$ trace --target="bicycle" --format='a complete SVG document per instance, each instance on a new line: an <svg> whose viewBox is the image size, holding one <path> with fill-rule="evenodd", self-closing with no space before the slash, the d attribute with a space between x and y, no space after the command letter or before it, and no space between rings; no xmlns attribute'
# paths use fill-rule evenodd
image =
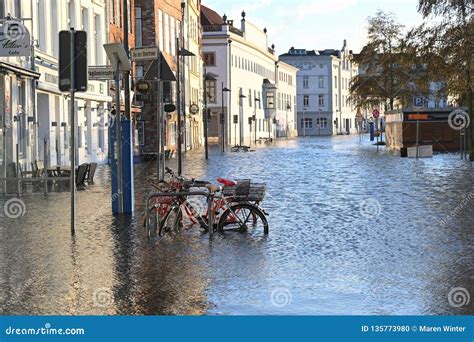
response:
<svg viewBox="0 0 474 342"><path fill-rule="evenodd" d="M267 214L259 207L259 201L263 200L264 192L261 185L250 186L250 181L242 181L238 183L225 179L219 178L218 181L221 185L213 185L207 182L192 180L186 180L181 177L177 177L168 167L166 170L171 177L169 184L178 192L186 192L193 187L205 187L208 191L208 195L206 198L206 204L211 206L211 211L212 221L209 225L209 213L201 215L188 200L186 196L176 196L170 201L168 196L154 205L151 210L154 210L156 215L156 223L158 223L158 235L163 238L167 234L178 231L183 225L183 211L190 220L194 224L199 224L207 233L211 228L222 233L229 231L235 231L262 230L265 235L269 233L268 221L266 217ZM166 207L166 213L159 209L165 201ZM254 203L246 200L255 200ZM252 193L257 188L257 192Z"/></svg>

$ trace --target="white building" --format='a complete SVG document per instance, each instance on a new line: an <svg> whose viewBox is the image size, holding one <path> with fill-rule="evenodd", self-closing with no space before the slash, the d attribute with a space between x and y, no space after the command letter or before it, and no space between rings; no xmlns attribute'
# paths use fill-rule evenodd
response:
<svg viewBox="0 0 474 342"><path fill-rule="evenodd" d="M184 111L186 114L186 134L185 141L187 149L193 149L197 148L203 144L202 110L198 110L195 114L190 111L201 107L202 103L203 86L202 77L202 66L203 64L201 46L202 34L200 19L200 1L192 0L187 0L185 10L184 37L185 48L196 56L184 57L185 62Z"/></svg>
<svg viewBox="0 0 474 342"><path fill-rule="evenodd" d="M58 91L59 30L67 30L71 27L77 30L86 30L88 40L87 47L88 65L107 65L105 52L103 46L107 39L106 25L107 21L105 0L37 0L33 9L34 27L35 37L38 37L36 49L36 67L41 76L37 85L38 137L41 142L39 146L40 160L44 156L46 165L58 165L69 164L69 95ZM112 101L108 94L106 82L98 81L88 81L88 92L76 94L77 126L76 131L78 151L78 163L89 162L106 162L108 151L107 131L108 113L108 102Z"/></svg>
<svg viewBox="0 0 474 342"><path fill-rule="evenodd" d="M34 93L35 84L40 75L33 70L31 43L33 39L31 28L31 22L26 22L26 29L18 18L30 17L21 6L23 2L15 1L0 1L0 39L2 46L2 55L8 55L17 48L9 48L4 46L21 45L20 40L27 45L22 57L0 57L0 168L0 177L13 177L19 173L20 168L25 171L31 169L31 162L36 159L37 153L35 148L36 134L36 117ZM10 22L20 27L20 32L25 32L19 40L7 33ZM29 31L30 36L25 30Z"/></svg>
<svg viewBox="0 0 474 342"><path fill-rule="evenodd" d="M281 60L298 68L297 85L298 136L308 135L325 136L336 134L349 134L357 132L355 116L357 112L355 107L348 101L350 94L349 90L352 78L358 74L358 66L351 61L352 52L347 48L345 40L342 50L325 50L317 51L291 48L289 52L280 56Z"/></svg>
<svg viewBox="0 0 474 342"><path fill-rule="evenodd" d="M288 65L281 64L281 72L285 80L280 82L282 89L277 88L279 83L277 75L278 65L273 47L269 47L266 29L260 29L246 19L243 11L240 27L235 27L232 20L227 20L226 15L222 17L211 9L202 6L203 42L203 55L205 71L208 76L206 83L207 105L210 110L209 129L209 136L216 142L222 139L224 134L226 144L243 145L255 144L255 141L277 137L278 120L277 116L277 93L281 92L293 104L297 89L293 86L297 70ZM295 111L293 105L286 114L286 106L282 105L278 111L280 122L280 127L285 127L286 123L281 124L288 114L288 121L295 121ZM224 121L221 120L220 113L224 113Z"/></svg>

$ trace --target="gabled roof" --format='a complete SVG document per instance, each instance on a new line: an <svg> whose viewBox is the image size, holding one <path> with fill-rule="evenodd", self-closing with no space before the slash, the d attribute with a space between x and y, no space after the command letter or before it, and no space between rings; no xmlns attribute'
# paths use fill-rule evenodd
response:
<svg viewBox="0 0 474 342"><path fill-rule="evenodd" d="M201 24L204 25L222 25L224 21L222 17L215 11L203 5L201 5Z"/></svg>

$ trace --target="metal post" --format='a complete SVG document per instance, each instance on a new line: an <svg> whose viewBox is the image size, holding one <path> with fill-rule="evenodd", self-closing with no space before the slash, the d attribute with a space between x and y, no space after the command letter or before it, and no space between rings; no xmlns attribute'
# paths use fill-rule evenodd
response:
<svg viewBox="0 0 474 342"><path fill-rule="evenodd" d="M161 53L159 53L158 55L157 72L156 87L157 95L156 93L157 100L156 98L157 113L156 117L157 123L157 179L160 180L164 179L164 174L161 174L161 163L160 159L161 149L161 119L162 115L161 96L161 79L160 81L161 75L161 70L160 66L161 60Z"/></svg>
<svg viewBox="0 0 474 342"><path fill-rule="evenodd" d="M306 112L307 111L303 110L303 136L306 137L306 120L305 122L306 117L305 116Z"/></svg>
<svg viewBox="0 0 474 342"><path fill-rule="evenodd" d="M214 227L212 206L214 201L214 196L211 192L209 195L208 202L208 217L209 235L209 239L212 239Z"/></svg>
<svg viewBox="0 0 474 342"><path fill-rule="evenodd" d="M288 110L289 110L287 106L286 113L286 139L288 140L289 137L287 136L289 135L288 132L289 134L288 129L289 129L288 124Z"/></svg>
<svg viewBox="0 0 474 342"><path fill-rule="evenodd" d="M122 9L123 7L123 44L127 57L129 54L129 30L128 19L129 15L131 15L128 11L128 0L123 0ZM131 114L130 91L130 71L127 71L124 76L124 91L125 95L124 102L125 111L124 112L127 119L131 120ZM132 131L133 133L133 128Z"/></svg>
<svg viewBox="0 0 474 342"><path fill-rule="evenodd" d="M419 158L419 120L417 120L416 125L416 158Z"/></svg>
<svg viewBox="0 0 474 342"><path fill-rule="evenodd" d="M120 94L120 62L119 57L115 54L116 62L115 87L116 104L115 125L115 158L117 177L118 199L118 213L123 213L123 195L122 166L122 155L121 136L122 138L121 129L121 117Z"/></svg>
<svg viewBox="0 0 474 342"><path fill-rule="evenodd" d="M207 98L208 94L207 93L206 82L207 72L205 68L204 71L204 78L203 76L204 82L204 105L203 122L204 128L205 148L205 158L207 161L208 157L208 115L207 102Z"/></svg>
<svg viewBox="0 0 474 342"><path fill-rule="evenodd" d="M180 39L176 37L176 44L177 66L177 75L176 79L177 95L176 105L177 109L177 152L178 172L178 176L181 176L182 172L182 137L181 114L181 86L180 63L181 65L180 57L181 53L180 52Z"/></svg>
<svg viewBox="0 0 474 342"><path fill-rule="evenodd" d="M222 113L220 118L221 122L220 121L221 127L221 150L223 154L225 151L225 115L224 110L225 112L224 105L224 82L222 82L221 95L221 107Z"/></svg>
<svg viewBox="0 0 474 342"><path fill-rule="evenodd" d="M71 28L70 51L71 60L70 75L71 80L70 101L70 120L71 124L70 153L70 167L71 169L70 174L71 214L71 233L74 237L76 229L76 177L75 173L76 163L76 154L75 131L77 124L76 125L75 104L75 86L76 88L75 79L75 33L73 28ZM45 159L44 165L47 165Z"/></svg>
<svg viewBox="0 0 474 342"><path fill-rule="evenodd" d="M257 124L256 109L256 105L257 101L258 100L254 99L254 118L253 116L254 122L255 131L254 134L255 138L254 141L255 147L257 144Z"/></svg>

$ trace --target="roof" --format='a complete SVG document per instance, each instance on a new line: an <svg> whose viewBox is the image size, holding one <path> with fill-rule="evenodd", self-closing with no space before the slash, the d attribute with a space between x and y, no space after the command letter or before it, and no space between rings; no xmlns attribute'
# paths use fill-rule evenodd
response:
<svg viewBox="0 0 474 342"><path fill-rule="evenodd" d="M215 11L203 5L201 5L201 23L204 25L222 25L224 21L222 17Z"/></svg>
<svg viewBox="0 0 474 342"><path fill-rule="evenodd" d="M317 50L295 49L293 46L287 53L280 55L280 57L289 56L332 56L339 57L340 51L338 50L333 49Z"/></svg>

